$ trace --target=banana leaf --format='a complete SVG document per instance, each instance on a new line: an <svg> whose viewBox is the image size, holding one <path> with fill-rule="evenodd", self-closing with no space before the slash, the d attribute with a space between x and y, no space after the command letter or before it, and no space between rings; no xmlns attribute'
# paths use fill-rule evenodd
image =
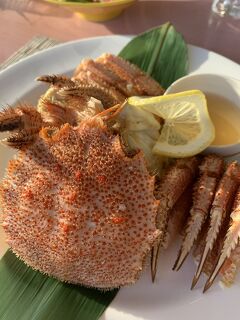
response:
<svg viewBox="0 0 240 320"><path fill-rule="evenodd" d="M106 291L100 291L96 289L92 289L60 282L28 267L21 261L9 250L0 261L0 319L5 320L94 320L99 319L103 312L116 295L118 290Z"/></svg>
<svg viewBox="0 0 240 320"><path fill-rule="evenodd" d="M187 46L181 34L177 32L173 25L168 22L159 27L147 31L136 37L125 46L119 54L123 58L139 66L144 71L151 76L162 85L165 89L173 83L174 81L188 73L188 55Z"/></svg>

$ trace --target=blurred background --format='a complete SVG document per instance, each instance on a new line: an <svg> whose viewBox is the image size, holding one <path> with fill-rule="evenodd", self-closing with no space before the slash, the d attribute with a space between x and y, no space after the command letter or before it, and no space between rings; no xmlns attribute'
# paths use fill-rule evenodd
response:
<svg viewBox="0 0 240 320"><path fill-rule="evenodd" d="M72 10L65 6L61 6L41 0L0 0L0 43L1 47L0 56L0 64L14 52L35 36L45 36L61 42L89 37L114 34L137 34L149 28L159 25L168 21L172 22L178 31L182 33L187 43L199 46L219 53L239 63L240 63L240 19L235 19L228 15L220 16L212 11L213 0L170 0L166 1L156 0L141 0L137 1L125 10L117 17L111 20L100 22L95 22L82 19L76 11Z"/></svg>

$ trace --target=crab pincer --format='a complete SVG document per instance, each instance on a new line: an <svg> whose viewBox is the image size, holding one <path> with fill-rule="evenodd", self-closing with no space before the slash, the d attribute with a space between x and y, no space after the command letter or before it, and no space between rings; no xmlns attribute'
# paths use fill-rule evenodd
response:
<svg viewBox="0 0 240 320"><path fill-rule="evenodd" d="M190 251L198 237L201 230L208 215L214 196L217 184L223 172L224 161L219 157L214 155L210 155L205 157L199 167L200 177L194 186L193 203L190 211L190 215L186 225L186 227L181 247L176 261L174 265L173 270L179 270L187 257Z"/></svg>

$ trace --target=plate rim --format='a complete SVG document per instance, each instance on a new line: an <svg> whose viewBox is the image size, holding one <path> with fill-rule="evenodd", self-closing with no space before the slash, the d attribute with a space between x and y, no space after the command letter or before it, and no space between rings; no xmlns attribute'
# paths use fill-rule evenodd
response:
<svg viewBox="0 0 240 320"><path fill-rule="evenodd" d="M52 47L41 50L34 53L29 56L27 56L18 61L17 62L10 65L4 69L0 71L0 80L2 76L4 76L14 68L18 68L20 64L24 64L29 61L34 60L41 56L44 58L45 54L47 56L49 53L63 49L67 48L68 47L82 45L80 44L95 41L100 41L103 39L109 39L114 38L112 39L120 38L121 40L125 40L129 39L130 40L137 35L115 34L113 35L104 35L72 40L57 44ZM220 57L229 62L236 65L236 67L240 67L240 64L234 61L229 58L222 55L214 51L198 46L190 44L187 43L188 50L189 49L193 49L202 50L209 54L211 53Z"/></svg>

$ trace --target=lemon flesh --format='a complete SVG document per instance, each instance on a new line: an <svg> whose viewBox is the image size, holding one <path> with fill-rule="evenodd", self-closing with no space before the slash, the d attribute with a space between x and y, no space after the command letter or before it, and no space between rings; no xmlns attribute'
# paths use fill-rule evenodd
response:
<svg viewBox="0 0 240 320"><path fill-rule="evenodd" d="M163 119L163 123L157 140L152 149L153 153L170 157L185 157L194 155L199 153L208 147L213 141L215 137L215 129L208 112L206 99L204 94L198 90L192 90L179 93L156 97L146 98L132 97L127 100L129 104L146 111L154 115L158 118Z"/></svg>

